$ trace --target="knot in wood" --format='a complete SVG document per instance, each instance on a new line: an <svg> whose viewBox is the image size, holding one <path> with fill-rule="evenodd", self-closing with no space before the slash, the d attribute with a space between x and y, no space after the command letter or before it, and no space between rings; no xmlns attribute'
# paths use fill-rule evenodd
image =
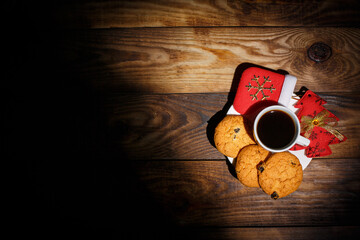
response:
<svg viewBox="0 0 360 240"><path fill-rule="evenodd" d="M312 60L316 62L323 62L329 59L332 53L332 51L330 47L326 44L321 42L316 42L318 43L314 43L308 50L308 57Z"/></svg>

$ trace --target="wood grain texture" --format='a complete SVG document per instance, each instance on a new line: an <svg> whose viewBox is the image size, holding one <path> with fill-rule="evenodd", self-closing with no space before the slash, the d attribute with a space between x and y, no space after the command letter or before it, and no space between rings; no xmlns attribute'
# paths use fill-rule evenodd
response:
<svg viewBox="0 0 360 240"><path fill-rule="evenodd" d="M360 150L359 114L360 80L360 2L353 0L297 0L222 1L218 0L132 0L82 0L78 1L6 1L3 5L7 28L11 33L7 38L7 80L5 89L5 158L27 168L14 191L20 194L14 202L18 225L26 235L36 235L38 239L65 239L71 236L78 239L252 239L319 239L344 238L353 239L359 235L360 191ZM244 187L231 174L231 167L211 143L211 132L231 102L239 74L249 63L286 71L298 77L297 89L304 85L328 101L326 107L341 119L338 129L349 138L345 143L332 146L333 154L327 158L314 159L304 173L304 180L298 191L285 198L274 201L260 190ZM328 61L317 64L308 59L306 51L313 43L321 41L332 47L333 53Z"/></svg>
<svg viewBox="0 0 360 240"><path fill-rule="evenodd" d="M229 92L232 84L239 76L237 72L244 64L249 63L260 65L275 70L282 69L298 77L297 87L305 85L314 91L331 92L359 92L360 58L360 30L352 28L149 28L125 29L70 31L64 38L62 46L64 50L61 55L71 75L78 79L88 82L96 91L113 92L193 93L216 92ZM307 58L307 49L315 42L321 41L331 46L333 54L330 59L322 63L316 63Z"/></svg>
<svg viewBox="0 0 360 240"><path fill-rule="evenodd" d="M168 230L162 230L155 228L157 227L144 231L132 232L127 235L127 238L140 239L170 239L175 240L186 239L213 240L217 239L228 240L242 239L253 240L285 239L294 240L318 240L341 239L356 239L360 232L360 228L356 226L330 226L326 227L239 227L241 228L233 227L184 227ZM125 236L122 231L115 231L113 238L118 239Z"/></svg>
<svg viewBox="0 0 360 240"><path fill-rule="evenodd" d="M229 239L245 239L249 240L270 239L282 239L305 240L311 240L346 239L353 239L357 238L360 232L360 228L355 226L333 226L329 227L252 227L248 228L244 227L240 228L220 228L182 229L173 234L175 239L183 239L186 237L209 240L214 239L221 239L225 240Z"/></svg>
<svg viewBox="0 0 360 240"><path fill-rule="evenodd" d="M303 181L298 190L287 197L277 200L273 200L259 188L253 188L245 187L229 173L228 167L225 161L139 161L133 162L134 171L141 187L140 198L155 201L167 213L167 217L177 225L190 226L231 226L235 227L258 226L304 226L345 225L356 226L360 223L357 217L360 212L359 204L360 198L360 189L358 183L360 179L358 172L360 168L358 159L317 159L312 161L304 173Z"/></svg>
<svg viewBox="0 0 360 240"><path fill-rule="evenodd" d="M144 0L136 1L96 1L76 2L70 1L65 4L58 1L54 7L54 17L59 25L71 28L103 28L126 27L153 27L176 26L355 26L360 24L359 11L360 6L358 1L351 0L341 1L337 0L319 1L304 0L298 1L224 1L220 0L212 1L205 0L205 1L194 0L188 1L182 0L162 1L148 1Z"/></svg>
<svg viewBox="0 0 360 240"><path fill-rule="evenodd" d="M120 149L133 159L225 159L213 146L213 130L223 117L229 106L227 94L162 94L160 95L121 95L108 96L104 102L104 106L106 118L105 122L108 135L108 143L111 149ZM360 123L359 106L360 99L358 95L348 94L329 94L318 94L327 101L326 108L340 118L338 130L349 138L346 142L330 146L334 153L329 157L338 158L360 157L359 145L360 141L360 133L358 127Z"/></svg>

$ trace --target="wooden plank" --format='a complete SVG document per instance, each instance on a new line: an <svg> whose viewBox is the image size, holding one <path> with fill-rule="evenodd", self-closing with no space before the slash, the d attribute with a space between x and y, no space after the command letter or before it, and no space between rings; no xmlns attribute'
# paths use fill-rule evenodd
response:
<svg viewBox="0 0 360 240"><path fill-rule="evenodd" d="M164 214L168 220L179 226L230 226L234 227L279 226L336 226L340 225L359 226L360 222L357 217L360 212L359 204L360 200L359 175L360 163L359 159L315 159L304 172L303 181L298 190L285 198L273 200L259 188L253 188L245 187L229 173L227 164L223 161L137 161L132 163L137 182L137 188L133 186L130 195L134 197L134 204L143 203L140 209L156 207L158 212ZM154 217L144 215L144 220Z"/></svg>
<svg viewBox="0 0 360 240"><path fill-rule="evenodd" d="M195 239L202 239L206 240L217 239L229 240L234 239L247 239L252 240L267 239L311 240L312 239L317 240L340 239L357 239L360 229L358 226L336 226L334 227L277 227L233 228L181 228L174 231L162 233L162 231L156 232L150 230L145 233L133 233L128 237L136 235L140 239L144 239L150 236L157 236L153 238L158 240L158 236L164 237L161 239L182 239L186 238Z"/></svg>
<svg viewBox="0 0 360 240"><path fill-rule="evenodd" d="M309 240L348 239L357 239L360 229L358 226L341 226L319 227L285 227L243 227L239 228L233 227L220 227L214 228L210 227L196 228L192 227L190 228L184 227L172 229L163 229L160 227L154 227L150 228L145 231L129 231L125 238L126 239L173 239L173 240L189 238L190 239L208 240L217 239L229 240L238 239L260 240L262 239L266 240L270 239ZM114 230L113 234L113 238L118 239L124 236L124 232L120 230Z"/></svg>
<svg viewBox="0 0 360 240"><path fill-rule="evenodd" d="M252 64L256 64L276 70L281 69L298 77L297 87L305 85L314 91L335 92L359 92L360 58L360 29L348 28L142 28L138 29L123 29L75 31L68 32L63 36L62 49L59 56L63 61L74 81L84 80L98 91L111 92L192 93L215 92L228 92L239 77L244 68ZM321 41L332 47L332 55L330 59L322 63L315 63L307 57L307 49L315 42Z"/></svg>
<svg viewBox="0 0 360 240"><path fill-rule="evenodd" d="M223 1L219 0L215 1L180 0L164 1L166 0L154 1L101 1L100 0L83 2L69 1L65 3L57 2L53 8L55 21L58 25L70 28L103 28L126 27L153 27L176 26L355 26L360 25L359 10L360 6L358 1L353 0L307 1L309 0L293 1Z"/></svg>
<svg viewBox="0 0 360 240"><path fill-rule="evenodd" d="M228 167L225 161L145 161L133 162L134 171L139 184L142 188L139 198L143 201L148 201L152 199L166 216L177 225L192 226L272 226L308 226L345 225L358 226L360 222L356 217L360 212L359 204L360 198L360 191L359 186L360 178L358 172L360 168L359 159L318 159L313 161L305 171L303 181L298 190L285 198L273 200L259 188L253 188L245 187L229 173Z"/></svg>
<svg viewBox="0 0 360 240"><path fill-rule="evenodd" d="M106 96L103 103L104 114L103 127L101 131L107 133L106 137L108 146L115 151L120 151L133 159L224 159L224 156L213 147L213 130L223 117L232 100L225 94L166 94L152 95L122 95ZM340 118L338 130L349 138L346 142L330 146L334 153L329 157L338 158L360 157L359 145L360 141L360 134L359 129L360 121L359 108L360 96L351 94L338 94L328 93L319 95L329 102L324 106Z"/></svg>
<svg viewBox="0 0 360 240"><path fill-rule="evenodd" d="M91 235L97 232L100 237L109 234L113 228L120 236L146 236L159 236L163 239L172 239L165 236L181 232L190 237L196 235L206 239L206 234L223 234L227 237L257 234L252 232L272 233L276 236L287 236L305 229L303 236L315 234L316 229L325 234L326 229L333 234L349 230L346 235L356 233L360 223L358 218L359 212L360 191L359 184L360 177L358 173L360 165L359 159L315 159L304 172L304 179L298 191L283 199L273 200L259 189L244 187L231 175L225 161L136 161L110 154L96 155L86 152L75 154L60 151L55 154L37 154L37 158L27 158L29 152L23 153L28 164L31 180L24 183L29 186L29 190L21 193L24 198L30 198L19 207L27 209L21 223L26 223L30 233L40 233L49 237L55 234L66 237L70 234L81 237L86 233ZM142 231L134 231L133 226L139 226ZM214 231L207 231L210 227Z"/></svg>
<svg viewBox="0 0 360 240"><path fill-rule="evenodd" d="M360 228L357 226L335 226L331 227L287 227L243 228L209 228L189 230L183 229L176 234L174 239L185 239L182 237L192 237L196 236L196 239L209 239L207 240L216 239L246 239L250 240L269 239L310 240L311 239L317 240L340 239L352 239L356 238L360 232Z"/></svg>

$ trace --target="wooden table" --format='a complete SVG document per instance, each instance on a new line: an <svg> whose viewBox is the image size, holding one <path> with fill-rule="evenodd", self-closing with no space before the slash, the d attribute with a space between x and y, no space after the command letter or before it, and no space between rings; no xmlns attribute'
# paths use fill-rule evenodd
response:
<svg viewBox="0 0 360 240"><path fill-rule="evenodd" d="M27 162L24 201L20 201L24 211L23 221L36 236L51 237L83 236L120 239L317 239L355 238L360 232L360 150L360 80L360 6L358 1L189 1L182 0L165 1L95 1L38 4L17 2L9 6L22 20L15 35L9 91L12 95L8 100L14 108L8 112L13 126L10 131L8 147L13 156ZM244 187L231 173L231 169L224 156L212 146L212 132L216 121L222 117L234 94L239 70L250 64L255 64L276 70L280 69L298 77L296 91L305 85L327 101L325 107L340 118L338 130L349 138L346 142L331 146L333 154L327 157L315 158L304 172L303 182L297 191L283 199L273 200L260 189ZM314 42L323 42L332 48L332 55L327 61L317 63L309 59L306 51Z"/></svg>

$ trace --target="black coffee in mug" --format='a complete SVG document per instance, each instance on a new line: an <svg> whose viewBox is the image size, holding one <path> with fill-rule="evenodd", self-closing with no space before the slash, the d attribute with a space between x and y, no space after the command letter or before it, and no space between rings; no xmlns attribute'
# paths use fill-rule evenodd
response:
<svg viewBox="0 0 360 240"><path fill-rule="evenodd" d="M259 139L263 144L272 149L280 149L286 147L294 141L296 134L296 129L295 124L292 118L285 112L278 110L271 110L263 115L260 119L257 126L257 131Z"/></svg>

